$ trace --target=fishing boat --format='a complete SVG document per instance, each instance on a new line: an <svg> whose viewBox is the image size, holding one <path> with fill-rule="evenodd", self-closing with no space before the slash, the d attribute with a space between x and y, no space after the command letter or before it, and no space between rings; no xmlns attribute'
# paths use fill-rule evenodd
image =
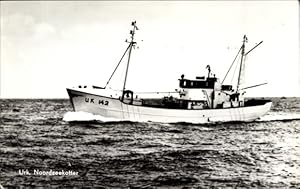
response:
<svg viewBox="0 0 300 189"><path fill-rule="evenodd" d="M236 87L232 85L224 85L215 75L211 73L211 68L208 64L206 67L208 71L207 76L198 76L193 79L188 79L182 74L179 80L179 84L178 89L163 96L158 98L144 98L139 94L126 88L126 83L131 54L133 49L137 43L134 37L138 28L135 20L132 24L132 30L130 30L130 40L125 40L129 44L121 59L109 79L105 87L93 86L79 86L67 89L68 94L74 111L79 112L86 112L102 116L108 118L112 118L120 120L139 121L145 122L149 121L154 122L165 122L169 123L176 122L207 123L215 122L252 121L257 119L264 115L270 110L272 102L264 99L245 99L244 95L246 89L259 86L265 83L248 87L241 88L245 58L252 50L262 43L262 41L248 52L245 51L245 45L248 37L244 36L242 45L238 53L230 67L224 79L225 79L228 73L238 56L240 57L238 79ZM127 61L125 76L123 83L123 88L117 93L113 90L106 87L125 56L126 54L128 58Z"/></svg>

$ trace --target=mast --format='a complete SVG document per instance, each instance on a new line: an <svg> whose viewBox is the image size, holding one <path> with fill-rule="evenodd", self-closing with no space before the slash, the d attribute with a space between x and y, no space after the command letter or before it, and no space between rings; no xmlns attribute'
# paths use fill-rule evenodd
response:
<svg viewBox="0 0 300 189"><path fill-rule="evenodd" d="M242 64L244 64L245 52L245 43L247 42L247 38L246 35L244 35L243 40L243 44L241 48L242 49L241 54L241 59L238 78L237 88L236 92L240 91L239 90L239 86L241 85L241 73L244 65Z"/></svg>
<svg viewBox="0 0 300 189"><path fill-rule="evenodd" d="M126 83L127 79L128 71L130 60L132 49L136 43L135 41L134 43L134 35L136 30L138 30L137 26L136 25L136 21L135 21L130 24L134 27L132 28L134 29L130 30L131 37L131 41L128 43L130 43L129 45L129 49L128 58L126 70L124 82L122 91L124 92L124 91L126 87ZM127 39L126 42L128 42Z"/></svg>

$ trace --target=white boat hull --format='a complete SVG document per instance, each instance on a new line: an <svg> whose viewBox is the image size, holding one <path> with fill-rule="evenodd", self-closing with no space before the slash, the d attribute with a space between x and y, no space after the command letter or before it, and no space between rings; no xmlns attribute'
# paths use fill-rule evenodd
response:
<svg viewBox="0 0 300 189"><path fill-rule="evenodd" d="M255 120L264 115L271 109L272 102L267 102L261 105L231 108L217 109L203 109L199 110L181 109L174 109L150 107L138 105L131 105L124 103L118 99L86 92L78 90L68 89L67 88L74 111L81 111L103 116L104 117L115 118L123 120L137 121L148 122L146 121L159 122L164 122L168 123L177 122L205 123L216 122L247 121L251 121Z"/></svg>

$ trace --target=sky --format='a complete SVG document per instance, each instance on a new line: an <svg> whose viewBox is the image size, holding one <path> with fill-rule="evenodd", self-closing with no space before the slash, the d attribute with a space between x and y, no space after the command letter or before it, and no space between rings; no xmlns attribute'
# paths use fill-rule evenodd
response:
<svg viewBox="0 0 300 189"><path fill-rule="evenodd" d="M63 1L34 1L22 2L0 1L1 13L0 85L0 98L68 98L65 88L80 85L89 85L104 86L127 47L126 39L130 39L131 22L136 20L139 29L136 34L137 47L132 52L126 88L141 92L152 91L174 91L178 86L178 80L183 73L186 78L193 79L197 76L207 75L206 65L210 65L213 73L222 80L232 62L242 43L243 35L247 35L246 49L249 50L259 42L264 42L248 55L245 65L245 86L249 86L267 82L267 85L247 90L246 95L250 97L300 96L299 27L299 5L297 1L141 1ZM121 89L123 84L126 61L122 62L109 86L114 89ZM224 84L237 84L233 77L229 75Z"/></svg>

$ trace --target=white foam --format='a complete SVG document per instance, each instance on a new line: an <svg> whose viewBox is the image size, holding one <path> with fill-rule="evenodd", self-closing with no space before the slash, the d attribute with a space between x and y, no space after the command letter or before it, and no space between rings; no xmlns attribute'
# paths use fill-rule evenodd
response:
<svg viewBox="0 0 300 189"><path fill-rule="evenodd" d="M124 120L113 118L103 117L103 116L91 114L92 113L83 112L79 111L81 112L68 112L64 115L63 120L68 122L75 121L93 121L110 122L115 122L124 121Z"/></svg>
<svg viewBox="0 0 300 189"><path fill-rule="evenodd" d="M300 119L300 114L298 113L294 113L278 112L269 112L269 113L259 119L258 121L277 121L292 120L296 120Z"/></svg>

